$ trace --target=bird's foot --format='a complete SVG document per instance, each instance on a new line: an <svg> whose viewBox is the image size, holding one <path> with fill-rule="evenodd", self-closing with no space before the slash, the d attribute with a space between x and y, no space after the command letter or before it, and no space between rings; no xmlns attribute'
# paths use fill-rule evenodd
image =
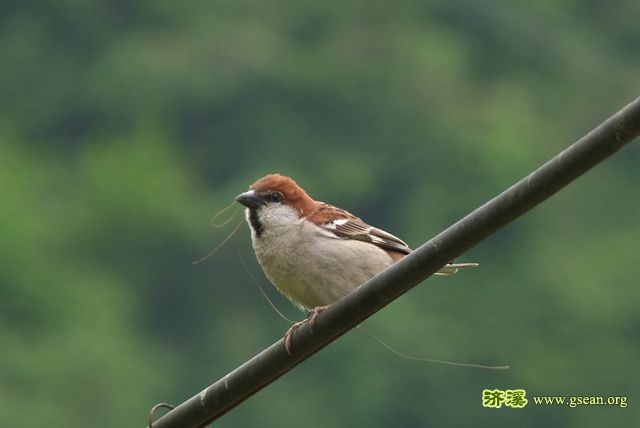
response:
<svg viewBox="0 0 640 428"><path fill-rule="evenodd" d="M285 349L289 355L293 355L291 350L293 334L301 327L308 322L310 332L313 334L313 329L317 321L318 316L325 310L327 306L318 306L309 312L307 319L294 323L287 331L284 336L284 343Z"/></svg>
<svg viewBox="0 0 640 428"><path fill-rule="evenodd" d="M317 307L316 307L309 313L308 318L310 332L313 334L313 330L317 321L318 316L328 307L326 306L319 306Z"/></svg>

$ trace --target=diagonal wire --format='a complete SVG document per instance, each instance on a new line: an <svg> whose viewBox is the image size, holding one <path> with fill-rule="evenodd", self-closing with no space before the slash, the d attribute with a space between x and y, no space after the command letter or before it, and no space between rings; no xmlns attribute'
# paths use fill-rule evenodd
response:
<svg viewBox="0 0 640 428"><path fill-rule="evenodd" d="M163 416L154 423L153 428L181 428L204 427L236 406L366 319L401 295L474 246L551 196L628 143L640 134L640 97L601 124L585 136L511 187L475 210L378 275L327 308L317 320L312 335L307 326L299 329L294 333L292 355L287 354L281 339L196 395Z"/></svg>

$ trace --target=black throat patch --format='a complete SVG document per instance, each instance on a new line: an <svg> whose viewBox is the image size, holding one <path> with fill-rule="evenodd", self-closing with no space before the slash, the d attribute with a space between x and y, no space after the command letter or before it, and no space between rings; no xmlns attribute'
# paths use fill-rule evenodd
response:
<svg viewBox="0 0 640 428"><path fill-rule="evenodd" d="M258 209L249 209L249 220L250 224L256 235L256 237L260 237L263 231L263 227L258 217L257 210Z"/></svg>

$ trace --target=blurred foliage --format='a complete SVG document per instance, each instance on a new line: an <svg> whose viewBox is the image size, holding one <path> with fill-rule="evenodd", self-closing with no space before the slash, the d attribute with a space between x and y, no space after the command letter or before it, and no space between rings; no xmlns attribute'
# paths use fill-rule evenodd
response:
<svg viewBox="0 0 640 428"><path fill-rule="evenodd" d="M216 230L207 222L251 182L272 170L294 176L314 196L340 205L417 245L508 186L637 96L640 57L636 1L543 1L524 5L495 0L368 2L306 1L27 1L7 0L0 7L0 194L0 408L4 426L144 426L147 410L158 401L182 402L280 337L288 326L266 305L255 284L268 285L252 255L246 226L214 255L192 266L243 220L239 206L230 224ZM425 426L429 425L628 426L638 419L640 336L638 245L640 239L639 152L637 142L462 258L480 262L481 269L448 278L433 278L368 321L367 327L403 352L441 359L513 366L504 372L449 367L400 359L356 330L218 421L216 426ZM628 395L629 408L528 406L521 410L482 408L481 393L484 388L523 388L531 395ZM303 317L267 285L275 303L294 319Z"/></svg>

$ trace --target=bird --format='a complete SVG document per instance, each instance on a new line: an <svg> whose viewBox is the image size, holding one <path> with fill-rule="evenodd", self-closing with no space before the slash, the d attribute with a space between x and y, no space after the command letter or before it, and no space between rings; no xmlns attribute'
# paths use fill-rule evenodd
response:
<svg viewBox="0 0 640 428"><path fill-rule="evenodd" d="M317 317L327 306L336 301L411 252L411 248L401 239L383 230L365 223L362 219L341 208L313 199L291 178L274 172L259 179L249 186L249 190L238 195L235 200L245 207L246 220L250 228L252 245L257 259L268 280L298 308L310 311L309 322L312 328ZM478 263L449 263L436 273L442 275L453 274L464 268L477 267ZM290 354L291 338L293 333L304 321L295 324L285 335L285 346Z"/></svg>

